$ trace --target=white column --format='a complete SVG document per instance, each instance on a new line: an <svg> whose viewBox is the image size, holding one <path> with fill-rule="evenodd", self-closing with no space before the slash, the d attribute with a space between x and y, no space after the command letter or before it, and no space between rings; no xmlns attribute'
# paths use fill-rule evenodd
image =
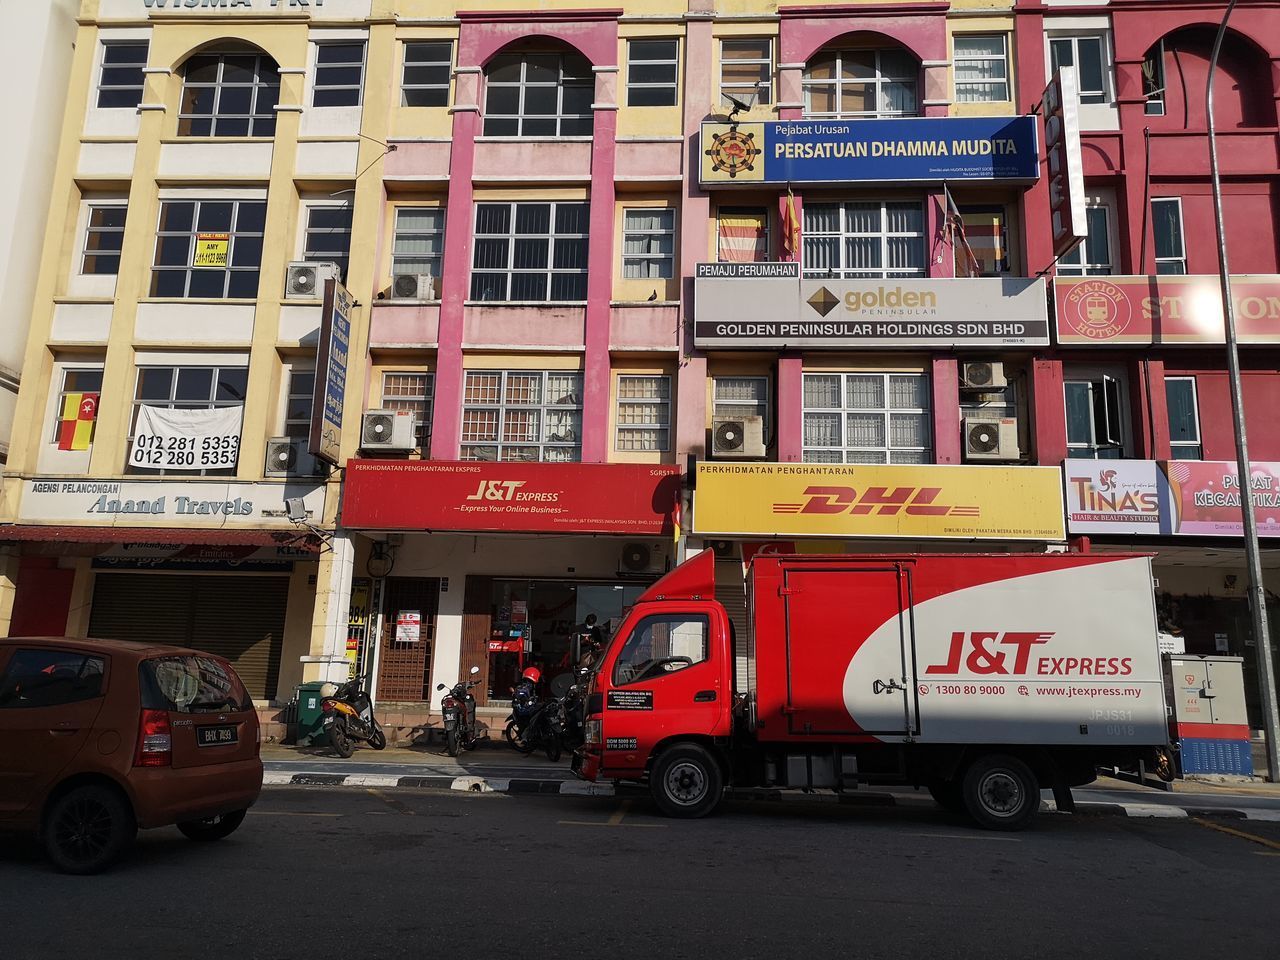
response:
<svg viewBox="0 0 1280 960"><path fill-rule="evenodd" d="M448 579L448 590L440 593L432 655L432 705L435 709L439 704L439 698L434 689L437 684L442 683L451 688L472 664L461 664L462 627L464 607L466 574L455 567L450 569Z"/></svg>
<svg viewBox="0 0 1280 960"><path fill-rule="evenodd" d="M349 662L346 656L346 648L351 588L354 569L355 549L353 542L343 529L339 528L333 534L330 555L321 559L312 632L314 650L314 640L318 634L323 636L323 647L319 653L303 657L305 679L324 680L337 683L344 682L349 675Z"/></svg>

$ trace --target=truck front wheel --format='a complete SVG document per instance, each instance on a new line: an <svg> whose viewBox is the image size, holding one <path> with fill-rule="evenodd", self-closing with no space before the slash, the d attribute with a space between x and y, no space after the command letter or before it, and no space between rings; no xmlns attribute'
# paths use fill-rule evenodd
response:
<svg viewBox="0 0 1280 960"><path fill-rule="evenodd" d="M1023 829L1028 826L1039 808L1040 798L1038 781L1028 766L1018 758L1008 755L993 754L978 758L965 773L962 784L962 795L965 807L978 825L986 829L1011 831Z"/></svg>
<svg viewBox="0 0 1280 960"><path fill-rule="evenodd" d="M723 775L715 758L704 748L695 744L684 744L670 747L659 756L653 766L650 777L650 789L656 803L662 813L671 817L692 819L707 815L719 804L723 791Z"/></svg>

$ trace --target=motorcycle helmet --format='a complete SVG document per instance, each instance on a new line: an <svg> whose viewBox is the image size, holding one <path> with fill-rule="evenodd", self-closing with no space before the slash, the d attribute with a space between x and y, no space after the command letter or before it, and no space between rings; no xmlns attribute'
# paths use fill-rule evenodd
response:
<svg viewBox="0 0 1280 960"><path fill-rule="evenodd" d="M535 667L530 667L525 669L521 675L523 679L526 679L535 684L539 682L541 677L541 673L539 669Z"/></svg>

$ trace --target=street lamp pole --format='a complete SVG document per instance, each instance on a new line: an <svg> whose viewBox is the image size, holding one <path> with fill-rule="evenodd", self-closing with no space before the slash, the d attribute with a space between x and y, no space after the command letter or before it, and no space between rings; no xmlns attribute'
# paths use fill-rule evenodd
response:
<svg viewBox="0 0 1280 960"><path fill-rule="evenodd" d="M1219 257L1220 280L1230 380L1238 474L1249 585L1248 592L1256 650L1263 724L1270 781L1280 781L1280 709L1277 705L1274 670L1255 511L1251 492L1251 471L1248 451L1237 334L1228 262L1214 113L1214 88L1218 61L1229 20L1238 0L1230 0L1217 33L1210 60L1206 92L1207 129Z"/></svg>

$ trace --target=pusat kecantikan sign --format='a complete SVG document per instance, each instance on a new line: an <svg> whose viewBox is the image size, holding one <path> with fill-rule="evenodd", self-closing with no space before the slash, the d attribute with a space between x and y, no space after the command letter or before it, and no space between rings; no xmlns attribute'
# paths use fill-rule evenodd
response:
<svg viewBox="0 0 1280 960"><path fill-rule="evenodd" d="M940 117L936 118L847 119L815 119L732 123L708 122L702 125L700 141L700 183L712 185L778 183L1000 181L1034 181L1039 175L1036 124L1034 117Z"/></svg>

